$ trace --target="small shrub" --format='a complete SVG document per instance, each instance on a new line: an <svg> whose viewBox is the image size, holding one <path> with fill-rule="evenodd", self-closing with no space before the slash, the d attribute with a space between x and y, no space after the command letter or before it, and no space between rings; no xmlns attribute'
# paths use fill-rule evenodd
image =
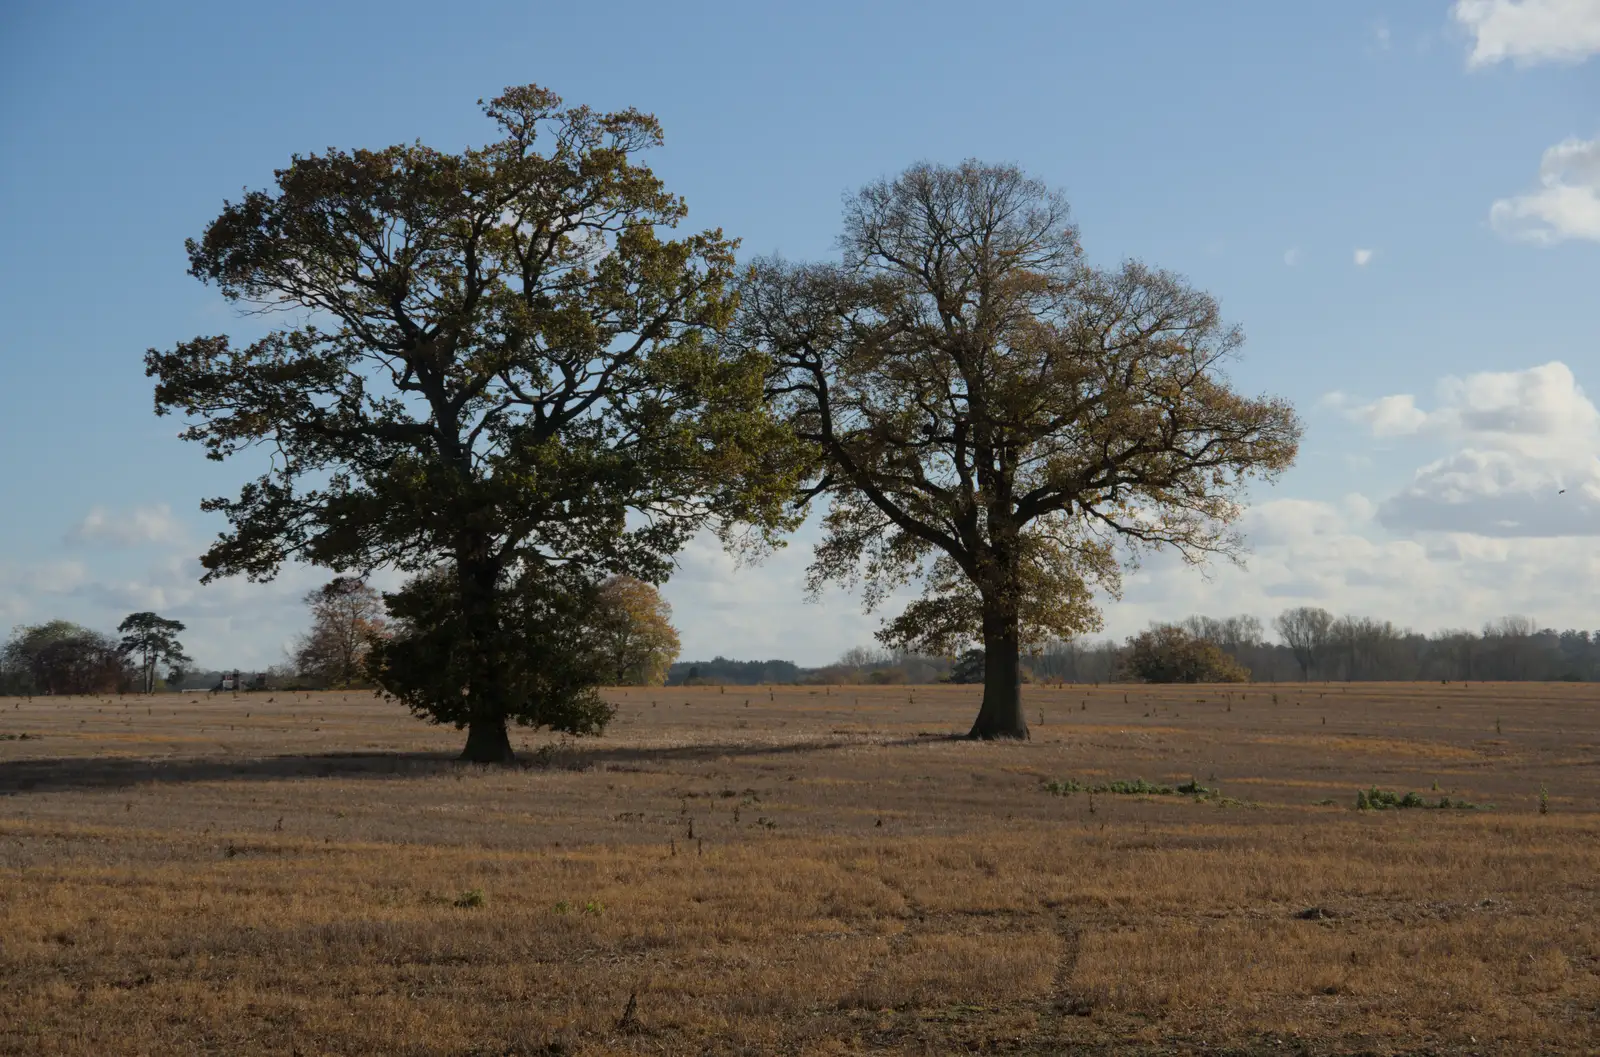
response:
<svg viewBox="0 0 1600 1057"><path fill-rule="evenodd" d="M1064 796L1078 792L1087 791L1087 787L1071 779L1063 779L1065 780L1045 782L1043 786L1044 791L1053 795Z"/></svg>
<svg viewBox="0 0 1600 1057"><path fill-rule="evenodd" d="M452 905L458 908L480 908L486 904L486 899L482 889L472 889L460 893L454 900Z"/></svg>
<svg viewBox="0 0 1600 1057"><path fill-rule="evenodd" d="M1068 779L1047 782L1043 784L1044 791L1053 795L1065 796L1080 792L1092 794L1127 795L1184 795L1207 796L1213 795L1215 791L1197 785L1193 781L1177 788L1147 782L1141 778L1130 780L1115 780L1104 783L1091 785Z"/></svg>
<svg viewBox="0 0 1600 1057"><path fill-rule="evenodd" d="M1432 802L1414 792L1399 793L1374 787L1357 792L1356 810L1398 810L1418 808L1440 810L1476 810L1480 806L1464 800L1452 800L1447 796L1443 796L1436 802Z"/></svg>
<svg viewBox="0 0 1600 1057"><path fill-rule="evenodd" d="M1095 790L1117 795L1173 795L1175 791L1171 787L1151 784L1146 782L1141 778L1137 778L1131 781L1115 781L1108 783L1103 790Z"/></svg>

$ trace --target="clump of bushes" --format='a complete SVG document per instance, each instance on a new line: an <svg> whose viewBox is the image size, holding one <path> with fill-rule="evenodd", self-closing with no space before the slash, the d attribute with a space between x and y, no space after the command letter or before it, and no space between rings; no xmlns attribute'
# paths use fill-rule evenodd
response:
<svg viewBox="0 0 1600 1057"><path fill-rule="evenodd" d="M1461 799L1452 800L1449 796L1442 796L1435 802L1414 792L1401 794L1375 787L1357 792L1356 810L1399 810L1416 808L1439 810L1476 810L1480 806Z"/></svg>
<svg viewBox="0 0 1600 1057"><path fill-rule="evenodd" d="M1200 638L1178 625L1163 624L1154 626L1129 639L1120 661L1123 676L1147 683L1237 683L1250 681L1250 672L1213 642Z"/></svg>

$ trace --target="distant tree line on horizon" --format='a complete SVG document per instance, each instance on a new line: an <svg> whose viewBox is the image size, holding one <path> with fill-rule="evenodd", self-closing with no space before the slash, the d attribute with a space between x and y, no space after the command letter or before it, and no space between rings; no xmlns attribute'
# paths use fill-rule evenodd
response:
<svg viewBox="0 0 1600 1057"><path fill-rule="evenodd" d="M1334 615L1322 608L1302 607L1284 611L1271 623L1279 641L1269 641L1264 623L1249 614L1220 619L1196 614L1180 622L1159 624L1125 640L1053 639L1025 659L1024 680L1035 683L1290 681L1600 681L1600 631L1549 629L1522 615L1501 617L1478 630L1448 629L1425 635L1373 618ZM876 685L984 682L985 657L980 649L949 658L857 646L828 666L804 667L785 659L675 661L679 645L669 606L649 584L620 578L610 581L586 623L593 645L581 660L604 685ZM62 619L17 627L0 649L0 695L126 693L141 690L211 690L221 685L225 672L195 669L175 636L184 626L149 612L125 618L118 638ZM305 596L313 626L296 640L284 663L241 680L240 689L359 689L373 686L365 665L373 639L387 634L380 594L359 581L338 578Z"/></svg>
<svg viewBox="0 0 1600 1057"><path fill-rule="evenodd" d="M176 637L185 625L149 612L130 614L118 627L122 639L62 619L16 627L0 649L0 696L61 695L219 689L232 674L241 690L323 690L371 689L377 685L372 669L376 648L413 632L402 623L397 628L386 618L384 596L358 578L338 577L302 596L311 617L309 629L294 639L281 663L254 672L197 670ZM593 586L568 637L569 661L596 685L660 685L679 650L678 634L670 622L671 608L652 584L615 575Z"/></svg>
<svg viewBox="0 0 1600 1057"><path fill-rule="evenodd" d="M164 618L150 611L129 614L119 625L120 639L66 620L52 620L40 624L17 626L0 649L0 695L124 693L134 690L151 691L182 680L191 661L176 636L186 628L181 622Z"/></svg>
<svg viewBox="0 0 1600 1057"><path fill-rule="evenodd" d="M1524 616L1506 616L1486 624L1481 630L1449 629L1423 634L1374 618L1335 615L1314 606L1287 610L1271 622L1279 641L1270 641L1260 619L1248 615L1220 618L1197 615L1175 623L1157 624L1125 641L1076 639L1052 640L1024 659L1025 678L1031 682L1102 683L1121 681L1172 682L1257 681L1600 681L1600 630L1554 630ZM719 656L709 660L673 664L666 684L915 684L970 681L957 671L963 658L935 657L855 647L831 665L805 669L788 660L738 661Z"/></svg>

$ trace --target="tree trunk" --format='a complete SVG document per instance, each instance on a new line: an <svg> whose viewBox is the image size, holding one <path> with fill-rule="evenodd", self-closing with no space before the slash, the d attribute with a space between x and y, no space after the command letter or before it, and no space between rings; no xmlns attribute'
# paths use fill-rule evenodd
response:
<svg viewBox="0 0 1600 1057"><path fill-rule="evenodd" d="M515 758L509 739L506 720L502 717L495 719L479 719L469 722L467 742L459 759L465 762L489 764L508 764L514 762Z"/></svg>
<svg viewBox="0 0 1600 1057"><path fill-rule="evenodd" d="M980 711L968 736L988 740L1000 738L1026 739L1030 737L1022 705L1021 688L1019 619L1015 609L986 604L983 622L985 658L984 693Z"/></svg>
<svg viewBox="0 0 1600 1057"><path fill-rule="evenodd" d="M470 641L469 649L472 660L467 691L468 738L460 760L478 763L511 763L514 758L507 731L507 691L504 659L500 654L501 647L497 593L501 569L483 557L487 547L484 541L473 541L479 545L458 556L457 572L465 625Z"/></svg>

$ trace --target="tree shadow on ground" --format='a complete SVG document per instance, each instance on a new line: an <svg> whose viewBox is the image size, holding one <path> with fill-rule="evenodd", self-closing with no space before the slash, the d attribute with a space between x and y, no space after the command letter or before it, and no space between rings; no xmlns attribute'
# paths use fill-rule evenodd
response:
<svg viewBox="0 0 1600 1057"><path fill-rule="evenodd" d="M134 757L56 757L0 761L0 796L81 790L122 789L144 784L287 780L313 778L401 779L425 777L468 769L488 772L503 769L585 771L606 766L647 770L652 764L709 761L721 758L799 755L861 746L890 747L963 739L947 734L920 734L914 737L879 740L815 740L778 744L710 743L660 747L639 746L565 745L525 753L514 763L503 767L464 763L448 752L338 752L247 757L140 758Z"/></svg>

